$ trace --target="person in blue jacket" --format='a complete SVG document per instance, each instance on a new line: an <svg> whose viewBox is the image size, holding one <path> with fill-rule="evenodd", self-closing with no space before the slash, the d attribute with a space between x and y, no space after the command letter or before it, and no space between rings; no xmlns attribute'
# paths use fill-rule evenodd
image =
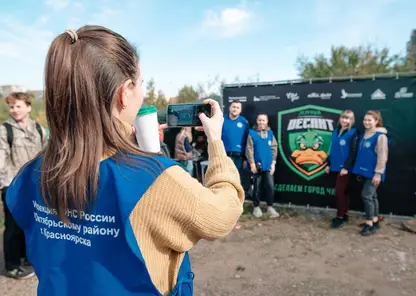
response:
<svg viewBox="0 0 416 296"><path fill-rule="evenodd" d="M279 217L279 213L273 208L274 198L274 177L277 154L277 142L275 137L268 124L268 114L261 113L257 117L255 129L250 129L246 149L246 156L250 166L250 169L253 175L252 177L254 185L252 200L253 202L253 215L258 218L262 217L263 213L260 207L260 199L262 192L267 204L267 211L271 218L275 218Z"/></svg>
<svg viewBox="0 0 416 296"><path fill-rule="evenodd" d="M355 160L357 147L358 131L354 126L355 118L353 111L349 110L345 110L341 115L337 126L332 135L332 139L328 165L326 168L326 172L336 174L335 193L337 212L336 217L332 219L331 224L332 228L341 228L348 220L349 197L348 186L352 168Z"/></svg>
<svg viewBox="0 0 416 296"><path fill-rule="evenodd" d="M222 140L224 144L227 154L233 161L240 173L241 176L243 169L243 164L245 160L245 151L249 128L249 125L247 119L241 115L242 109L242 105L240 101L234 100L231 104L229 108L229 113L224 116L224 122L222 132Z"/></svg>
<svg viewBox="0 0 416 296"><path fill-rule="evenodd" d="M37 296L123 296L166 295L193 296L193 275L188 252L200 239L213 240L231 232L243 210L244 196L237 169L226 153L221 138L223 116L219 104L213 100L206 100L202 103L211 105L213 115L210 119L204 114L199 115L209 142L208 149L210 165L206 174L206 188L193 178L173 160L163 157L161 153L149 153L141 150L136 141L132 124L143 102L142 73L136 49L122 36L102 26L85 26L76 31L67 30L54 39L48 51L45 68L45 101L50 137L46 147L36 158L25 165L10 185L6 197L6 203L13 217L24 232L27 245L27 255L38 278ZM154 138L159 137L155 129Z"/></svg>
<svg viewBox="0 0 416 296"><path fill-rule="evenodd" d="M385 181L386 168L388 157L388 141L387 131L383 126L383 120L380 112L375 110L368 110L364 118L363 123L365 129L360 135L358 142L358 148L357 155L352 172L364 180L361 194L364 206L366 221L362 224L362 228L360 234L364 236L368 236L373 234L378 231L380 227L379 216L379 204L377 196L377 190L381 182Z"/></svg>

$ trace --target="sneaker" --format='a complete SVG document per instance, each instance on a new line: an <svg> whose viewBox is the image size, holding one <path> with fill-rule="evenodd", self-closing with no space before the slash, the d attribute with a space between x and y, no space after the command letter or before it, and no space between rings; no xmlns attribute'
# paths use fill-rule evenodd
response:
<svg viewBox="0 0 416 296"><path fill-rule="evenodd" d="M373 225L374 230L377 231L380 229L380 222L378 221L376 222L374 222Z"/></svg>
<svg viewBox="0 0 416 296"><path fill-rule="evenodd" d="M376 222L373 222L373 225L378 225L376 226L378 230L380 227L380 220ZM365 226L367 224L364 222L362 223L361 224L360 222L359 227L361 227L361 228Z"/></svg>
<svg viewBox="0 0 416 296"><path fill-rule="evenodd" d="M263 216L262 209L261 211L260 207L254 207L253 214L256 218L260 218Z"/></svg>
<svg viewBox="0 0 416 296"><path fill-rule="evenodd" d="M373 223L373 224L377 223L377 227L380 228L380 224L384 219L384 217L378 216L378 221ZM361 222L359 226L361 227L364 227L365 223L364 221L362 224Z"/></svg>
<svg viewBox="0 0 416 296"><path fill-rule="evenodd" d="M35 274L34 270L33 268L28 266L26 267L21 266L19 267L14 269L6 272L6 276L17 280L21 280L28 279L34 276Z"/></svg>
<svg viewBox="0 0 416 296"><path fill-rule="evenodd" d="M22 258L21 261L21 266L26 267L32 267L32 265L28 260L27 258Z"/></svg>
<svg viewBox="0 0 416 296"><path fill-rule="evenodd" d="M369 236L375 233L376 232L376 228L373 226L375 225L371 226L367 224L365 224L360 232L361 235L364 236Z"/></svg>
<svg viewBox="0 0 416 296"><path fill-rule="evenodd" d="M332 219L331 223L331 227L334 229L340 228L344 226L346 222L343 218L335 217L337 218Z"/></svg>
<svg viewBox="0 0 416 296"><path fill-rule="evenodd" d="M278 212L272 207L271 206L267 208L267 211L270 216L270 218L278 218L280 216Z"/></svg>

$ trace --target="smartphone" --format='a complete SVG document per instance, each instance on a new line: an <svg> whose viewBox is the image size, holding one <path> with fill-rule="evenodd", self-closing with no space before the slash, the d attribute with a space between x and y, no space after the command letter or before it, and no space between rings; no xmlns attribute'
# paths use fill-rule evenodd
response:
<svg viewBox="0 0 416 296"><path fill-rule="evenodd" d="M167 110L167 125L171 127L188 127L203 126L198 116L200 113L204 113L208 117L212 116L211 104L204 104L198 103L188 104L174 104L168 105Z"/></svg>

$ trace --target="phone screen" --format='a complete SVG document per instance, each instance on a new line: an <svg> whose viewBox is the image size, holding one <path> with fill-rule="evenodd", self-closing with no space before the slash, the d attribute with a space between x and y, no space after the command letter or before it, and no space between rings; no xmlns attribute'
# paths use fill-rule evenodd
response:
<svg viewBox="0 0 416 296"><path fill-rule="evenodd" d="M167 110L167 122L168 126L177 127L188 127L201 126L202 124L198 116L199 113L205 113L206 117L211 117L212 115L211 109L211 105L207 104L202 104L199 103L195 104L178 104L168 105Z"/></svg>

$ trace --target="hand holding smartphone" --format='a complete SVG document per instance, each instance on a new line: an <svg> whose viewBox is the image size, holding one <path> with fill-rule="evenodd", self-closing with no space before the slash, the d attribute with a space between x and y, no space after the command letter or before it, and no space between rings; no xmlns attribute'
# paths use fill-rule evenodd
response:
<svg viewBox="0 0 416 296"><path fill-rule="evenodd" d="M201 121L198 114L203 113L209 118L213 117L212 116L212 108L211 104L191 103L193 104L174 104L168 105L167 110L167 125L170 127L198 127L202 125Z"/></svg>
<svg viewBox="0 0 416 296"><path fill-rule="evenodd" d="M204 131L208 139L208 142L213 141L221 140L222 136L222 127L224 119L222 111L217 101L210 99L205 99L202 104L184 104L168 105L167 116L167 127L195 127L196 130L200 131Z"/></svg>

